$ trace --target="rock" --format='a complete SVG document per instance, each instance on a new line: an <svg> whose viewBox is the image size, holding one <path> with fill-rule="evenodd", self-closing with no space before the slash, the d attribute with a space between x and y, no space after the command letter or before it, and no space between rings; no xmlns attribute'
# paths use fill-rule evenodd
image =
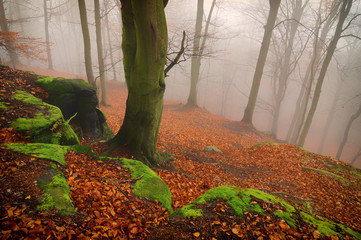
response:
<svg viewBox="0 0 361 240"><path fill-rule="evenodd" d="M30 135L32 142L43 143L48 143L64 145L70 145L79 144L78 138L74 131L64 119L62 114L59 108L55 106L45 103L40 99L35 97L27 92L21 91L16 91L12 98L22 101L27 104L31 104L35 105L39 108L38 112L34 113L34 118L19 118L15 121L11 123L11 127L13 127L16 131Z"/></svg>
<svg viewBox="0 0 361 240"><path fill-rule="evenodd" d="M36 82L36 84L49 93L48 102L60 108L66 120L70 119L72 124L77 123L80 127L82 132L89 134L94 137L107 140L113 137L113 133L107 124L105 115L98 107L98 99L96 89L81 79L72 79L56 78L40 76ZM71 118L75 116L73 120Z"/></svg>

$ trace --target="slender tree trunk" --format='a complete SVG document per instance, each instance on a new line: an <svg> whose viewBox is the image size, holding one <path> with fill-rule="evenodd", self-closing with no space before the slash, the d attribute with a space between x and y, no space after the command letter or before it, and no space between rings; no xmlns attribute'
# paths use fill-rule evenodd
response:
<svg viewBox="0 0 361 240"><path fill-rule="evenodd" d="M122 45L124 58L123 61L126 81L128 89L128 96L126 106L126 111L123 123L118 133L111 141L111 149L115 147L127 146L133 156L149 165L159 165L164 159L156 149L158 132L162 114L163 106L163 97L165 89L164 68L166 61L168 39L163 0L121 0L122 6L123 36Z"/></svg>
<svg viewBox="0 0 361 240"><path fill-rule="evenodd" d="M202 27L202 17L200 16L201 17L200 22L201 25L199 31L199 39L198 43L194 42L197 47L197 48L194 47L191 69L191 87L187 105L192 106L198 106L197 100L198 92L197 88L199 80L199 76L201 64L201 60L205 46L207 38L209 26L211 21L213 11L215 6L216 0L213 0L207 19L204 32L202 37L201 33ZM198 22L199 13L201 13L197 11L197 20ZM203 13L203 4L203 2L201 7ZM202 41L200 45L200 38L203 37L202 38ZM196 25L196 32L197 30L197 23ZM194 49L199 49L196 51ZM201 0L202 2L205 0Z"/></svg>
<svg viewBox="0 0 361 240"><path fill-rule="evenodd" d="M202 26L204 10L204 0L198 0L197 10L197 14L193 44L193 54L191 62L191 82L189 95L187 103L188 106L197 106L197 86L199 79L199 73L200 69L201 57L199 54L200 50L200 45L202 30Z"/></svg>
<svg viewBox="0 0 361 240"><path fill-rule="evenodd" d="M265 30L259 54L257 63L250 93L247 105L244 114L242 121L252 124L253 115L255 107L259 89L267 56L272 34L273 28L275 24L276 19L281 0L269 0L270 8L269 14L265 28Z"/></svg>
<svg viewBox="0 0 361 240"><path fill-rule="evenodd" d="M329 129L334 118L336 110L336 106L338 101L341 90L341 85L342 87L341 81L339 81L336 91L335 96L332 103L330 112L329 113L327 117L327 121L324 127L322 136L318 150L318 153L321 154L323 153L323 150L326 138L329 131Z"/></svg>
<svg viewBox="0 0 361 240"><path fill-rule="evenodd" d="M360 148L356 155L355 155L351 161L351 163L349 164L354 165L356 161L361 155L361 148Z"/></svg>
<svg viewBox="0 0 361 240"><path fill-rule="evenodd" d="M287 40L287 44L285 50L283 63L282 63L277 92L275 98L275 110L273 118L272 126L271 131L274 137L277 138L278 124L279 120L279 116L281 109L281 104L285 96L287 88L287 82L289 77L291 73L291 57L292 55L295 36L299 25L299 22L303 13L305 7L308 1L302 6L302 0L296 0L296 1L292 10L291 22L287 22L287 31L290 33L286 33L286 36L289 36ZM295 64L297 63L292 63Z"/></svg>
<svg viewBox="0 0 361 240"><path fill-rule="evenodd" d="M51 51L50 45L49 28L49 18L48 13L47 0L45 0L43 1L44 7L44 19L45 35L46 47L47 51L48 69L54 70L53 69L53 65Z"/></svg>
<svg viewBox="0 0 361 240"><path fill-rule="evenodd" d="M113 80L115 80L117 79L116 74L116 69L114 64L113 51L111 40L110 34L108 14L105 15L105 19L106 31L107 39L109 50L110 59L111 67L113 70ZM107 7L104 8L107 9ZM105 6L105 1L104 4Z"/></svg>
<svg viewBox="0 0 361 240"><path fill-rule="evenodd" d="M101 102L104 106L108 106L107 93L105 78L105 72L103 56L102 38L101 29L100 9L99 0L94 0L95 15L96 35L97 48L98 58L99 71L101 88Z"/></svg>
<svg viewBox="0 0 361 240"><path fill-rule="evenodd" d="M361 114L361 103L358 110L355 114L354 113L351 117L348 123L347 123L343 138L340 144L338 151L336 155L336 158L340 159L343 149L347 141L349 132L351 128L352 124Z"/></svg>
<svg viewBox="0 0 361 240"><path fill-rule="evenodd" d="M86 9L85 0L78 0L79 9L80 15L82 32L83 36L84 46L84 51L85 65L88 82L93 86L96 87L96 83L94 77L92 68L91 47L90 37L88 25L87 14Z"/></svg>
<svg viewBox="0 0 361 240"><path fill-rule="evenodd" d="M343 30L342 28L345 20L348 15L350 10L352 6L352 0L343 0L343 3L341 9L338 23L333 37L329 45L325 58L323 62L317 82L313 99L307 118L298 142L298 146L303 146L307 135L311 125L318 103L321 93L323 82L330 62L337 45L339 39Z"/></svg>
<svg viewBox="0 0 361 240"><path fill-rule="evenodd" d="M7 37L5 39L5 43L7 47L7 49L12 65L13 68L16 68L17 65L21 63L20 62L18 55L17 55L15 47L12 41ZM0 0L0 24L1 30L5 32L9 32L9 28L8 23L5 12L4 4L3 0Z"/></svg>

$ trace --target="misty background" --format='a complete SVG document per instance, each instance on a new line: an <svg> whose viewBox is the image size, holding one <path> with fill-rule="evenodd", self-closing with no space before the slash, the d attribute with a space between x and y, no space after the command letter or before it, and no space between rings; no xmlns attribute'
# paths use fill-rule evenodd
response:
<svg viewBox="0 0 361 240"><path fill-rule="evenodd" d="M207 35L201 36L206 38L205 48L202 55L198 87L198 106L210 112L234 121L241 121L247 103L269 9L269 1L204 0L204 9L203 30L212 5L215 4ZM353 20L346 33L351 36L340 38L331 62L322 89L321 96L304 148L314 152L335 157L344 134L346 126L351 117L358 109L361 102L361 40L350 35L361 36L361 16ZM54 70L74 74L86 80L83 43L78 4L77 0L3 0L6 16L9 23L10 31L18 32L25 37L34 37L46 41L45 35L44 6L46 5L48 16L49 41L51 42L51 57ZM182 58L186 61L180 63L171 69L166 78L166 86L165 99L186 103L189 94L191 74L191 57L197 10L197 0L170 0L166 8L169 36L169 49L173 51L180 48L182 32L186 31L186 51ZM281 105L277 131L274 135L281 140L286 141L300 90L304 87L303 79L313 51L314 28L320 1L310 0L303 12L294 42L292 60L297 62L288 78L287 88ZM263 75L253 120L254 125L259 131L271 132L274 113L276 79L280 53L284 43L284 30L290 16L291 0L283 0L279 11ZM121 18L119 1L105 0L100 2L102 22L103 51L107 80L115 80L124 82L121 45ZM361 116L353 122L340 159L349 163L361 150ZM92 39L92 53L94 76L99 76L95 35L94 10L93 1L86 1L90 35ZM22 57L20 63L34 67L49 68L48 62ZM361 13L360 1L354 1L349 18ZM2 62L6 64L10 61L6 51L0 48ZM326 36L325 45L331 39L336 23ZM361 168L361 156L354 162L354 166ZM325 10L322 14L327 15L327 7L334 1L325 1ZM328 130L326 127L328 119L331 119ZM322 138L325 139L321 150Z"/></svg>

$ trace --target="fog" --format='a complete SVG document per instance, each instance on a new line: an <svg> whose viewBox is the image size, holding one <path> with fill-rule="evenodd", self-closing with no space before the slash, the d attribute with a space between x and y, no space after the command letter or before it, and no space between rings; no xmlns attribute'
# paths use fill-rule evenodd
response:
<svg viewBox="0 0 361 240"><path fill-rule="evenodd" d="M202 55L198 87L198 106L210 112L234 121L241 121L248 100L269 9L268 1L251 1L217 0L209 27L204 55ZM361 41L352 35L361 37L361 16L354 19L344 35L351 35L340 39L328 69L322 88L321 95L311 127L304 146L308 150L335 157L344 134L347 123L359 107L361 100ZM76 0L53 0L47 2L50 14L49 29L53 66L56 71L71 73L85 79L84 52L78 5ZM289 130L300 90L304 87L303 80L312 56L314 33L312 29L315 24L319 1L314 0L308 3L301 18L294 42L292 60L299 59L288 79L287 88L281 106L276 138L285 141ZM280 29L285 26L288 8L292 1L282 1L262 78L253 119L254 126L260 131L271 132L274 106L275 67L279 61L277 51L283 48L282 41L284 37ZM104 56L106 64L106 79L124 81L124 74L122 64L120 11L116 1L100 1L102 12ZM40 38L45 42L44 17L44 1L36 0L29 1L9 0L3 2L11 31L20 32L22 36ZM187 31L187 50L191 53L197 10L197 0L170 0L166 10L170 44L179 49L183 31ZM191 74L191 59L189 58L171 69L166 79L165 99L180 102L186 104L189 94ZM359 151L361 146L361 117L357 117L353 123L340 159L349 163ZM92 52L94 75L99 76L95 35L94 12L93 1L86 1L88 13L89 28L92 41ZM38 60L22 58L21 63L35 67L47 68L48 64ZM355 1L346 24L354 16L361 13L360 2ZM205 0L203 30L213 0ZM320 144L330 115L332 119L325 140L323 149L320 153ZM108 15L110 35L110 45L107 36L104 14ZM332 38L337 20L327 35L325 45ZM6 63L9 59L5 50L0 48L2 62ZM353 164L357 167L361 168L361 156ZM112 53L114 66L111 65L110 54L110 46ZM315 81L310 92L314 91ZM108 7L104 11L104 2ZM324 17L328 13L322 13Z"/></svg>

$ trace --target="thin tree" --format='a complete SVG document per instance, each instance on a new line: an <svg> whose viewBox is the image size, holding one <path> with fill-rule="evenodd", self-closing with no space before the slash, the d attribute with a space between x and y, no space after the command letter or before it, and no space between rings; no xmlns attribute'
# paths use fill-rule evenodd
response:
<svg viewBox="0 0 361 240"><path fill-rule="evenodd" d="M352 115L347 124L345 130L342 141L341 142L338 151L336 155L336 158L340 158L344 147L346 143L348 138L349 132L353 123L361 114L361 103L359 106L359 109Z"/></svg>
<svg viewBox="0 0 361 240"><path fill-rule="evenodd" d="M281 108L281 104L285 96L288 84L288 80L298 61L298 59L291 61L292 54L294 54L294 44L295 38L301 17L303 14L305 8L310 0L306 0L303 4L301 0L291 1L292 10L292 14L290 18L286 22L286 31L283 35L286 37L284 50L281 52L280 71L278 79L278 83L275 91L275 104L272 124L271 131L274 137L277 138L278 125Z"/></svg>
<svg viewBox="0 0 361 240"><path fill-rule="evenodd" d="M16 68L17 65L20 64L20 61L18 56L16 52L14 44L11 38L11 35L9 31L8 21L7 20L5 11L4 4L3 0L0 0L0 24L1 30L3 33L6 49L9 55L12 65L13 68Z"/></svg>
<svg viewBox="0 0 361 240"><path fill-rule="evenodd" d="M49 18L47 2L49 0L45 0L43 1L44 13L44 19L45 37L47 51L47 55L48 69L54 70L53 69L53 64L50 45L49 27Z"/></svg>
<svg viewBox="0 0 361 240"><path fill-rule="evenodd" d="M78 0L79 10L80 15L82 32L83 36L84 46L84 51L85 65L88 82L93 86L96 87L96 83L94 77L92 68L91 47L90 37L88 25L87 14L86 9L85 0Z"/></svg>
<svg viewBox="0 0 361 240"><path fill-rule="evenodd" d="M244 114L242 121L252 124L253 115L255 107L259 89L267 56L272 34L273 28L275 24L279 7L281 0L269 0L270 9L267 21L263 38L262 43L259 54L251 89L247 105Z"/></svg>
<svg viewBox="0 0 361 240"><path fill-rule="evenodd" d="M168 38L166 21L164 9L167 1L159 0L121 0L122 8L123 36L122 40L123 58L125 77L128 90L128 96L126 106L126 111L123 123L120 129L116 135L110 142L111 144L108 152L112 151L114 148L127 146L133 156L149 165L159 165L165 158L156 150L158 132L162 115L163 105L163 97L165 89L165 82L164 69L166 61Z"/></svg>
<svg viewBox="0 0 361 240"><path fill-rule="evenodd" d="M287 141L291 143L296 144L302 129L304 123L305 117L307 110L309 101L311 97L311 92L313 83L319 70L319 66L320 66L324 58L324 52L327 46L326 44L327 40L326 39L329 32L334 24L339 12L340 3L338 0L334 0L330 8L330 12L327 14L325 19L322 19L322 11L323 1L320 2L319 7L317 14L317 20L313 31L314 39L311 59L307 68L296 104L295 110L292 118L291 125L288 132L287 137Z"/></svg>
<svg viewBox="0 0 361 240"><path fill-rule="evenodd" d="M202 27L204 10L204 0L198 0L197 9L197 13L195 29L193 44L193 55L191 61L191 83L189 95L187 102L188 107L189 106L197 106L197 85L199 77L199 72L200 68L199 68L201 56L199 56L200 44L202 31Z"/></svg>
<svg viewBox="0 0 361 240"><path fill-rule="evenodd" d="M104 18L105 22L106 30L107 42L109 49L110 62L113 74L113 80L116 80L116 70L114 62L113 51L113 49L110 35L110 31L109 22L108 13L106 13ZM109 2L108 1L104 1L104 9L108 10L108 6Z"/></svg>
<svg viewBox="0 0 361 240"><path fill-rule="evenodd" d="M105 72L103 56L103 49L101 29L100 8L99 0L94 0L95 16L96 35L97 51L98 56L99 74L100 81L101 87L101 102L104 106L108 106L107 93L105 78Z"/></svg>
<svg viewBox="0 0 361 240"><path fill-rule="evenodd" d="M309 111L303 128L298 143L299 146L303 146L307 135L311 125L318 103L321 93L323 83L329 64L331 61L334 52L337 46L338 40L340 39L341 35L344 30L343 25L351 9L353 0L343 0L338 21L334 35L328 47L328 49L320 71L319 75L315 89L312 103Z"/></svg>

